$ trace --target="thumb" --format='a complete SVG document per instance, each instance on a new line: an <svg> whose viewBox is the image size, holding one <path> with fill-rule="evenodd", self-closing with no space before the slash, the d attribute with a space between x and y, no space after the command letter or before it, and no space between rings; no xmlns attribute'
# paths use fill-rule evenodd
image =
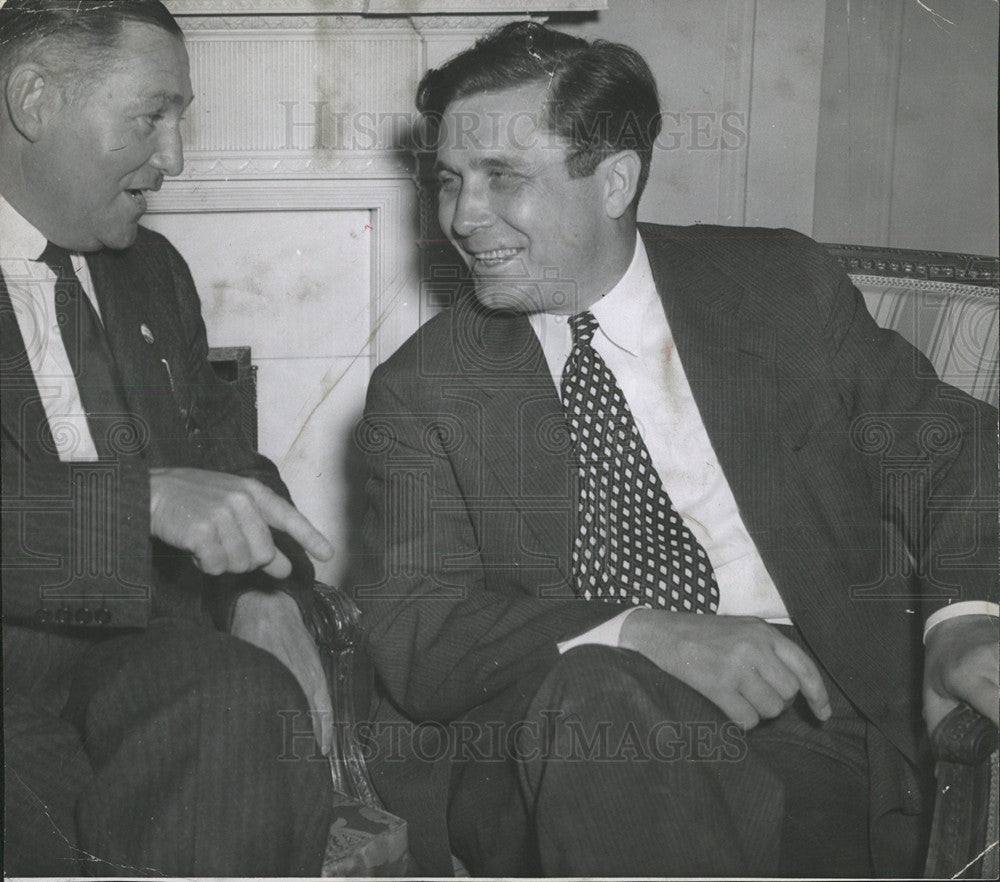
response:
<svg viewBox="0 0 1000 882"><path fill-rule="evenodd" d="M262 568L265 573L277 579L283 579L292 574L292 565L288 558L279 550L275 548L275 556L269 563Z"/></svg>

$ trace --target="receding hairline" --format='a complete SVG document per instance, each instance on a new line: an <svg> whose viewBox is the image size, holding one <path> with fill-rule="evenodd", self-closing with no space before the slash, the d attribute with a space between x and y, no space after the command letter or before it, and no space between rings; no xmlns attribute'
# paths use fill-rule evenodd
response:
<svg viewBox="0 0 1000 882"><path fill-rule="evenodd" d="M134 28L154 30L174 39L184 46L184 33L178 28L172 28L159 21L122 14L113 21L113 30L93 31L82 28L66 27L31 36L16 43L14 49L0 65L0 84L5 80L16 67L25 64L35 64L61 81L61 85L67 85L66 79L72 91L79 91L80 87L93 85L98 79L100 73L114 67L121 56L119 51L129 30Z"/></svg>

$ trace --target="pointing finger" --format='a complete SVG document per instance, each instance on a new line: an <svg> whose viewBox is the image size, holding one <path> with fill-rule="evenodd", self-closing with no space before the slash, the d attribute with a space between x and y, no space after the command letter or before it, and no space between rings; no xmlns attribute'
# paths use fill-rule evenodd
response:
<svg viewBox="0 0 1000 882"><path fill-rule="evenodd" d="M322 561L330 560L334 553L333 547L295 507L268 488L258 482L250 482L252 486L251 490L263 518L270 526L285 532L298 541L309 554Z"/></svg>

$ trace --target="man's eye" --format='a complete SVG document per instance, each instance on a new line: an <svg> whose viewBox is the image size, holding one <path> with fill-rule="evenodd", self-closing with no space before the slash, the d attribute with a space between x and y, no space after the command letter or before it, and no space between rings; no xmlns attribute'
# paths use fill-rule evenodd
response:
<svg viewBox="0 0 1000 882"><path fill-rule="evenodd" d="M458 179L453 176L439 176L437 181L439 192L446 193L453 193L457 191L458 187Z"/></svg>
<svg viewBox="0 0 1000 882"><path fill-rule="evenodd" d="M515 186L519 180L517 176L508 171L500 170L490 171L489 178L491 186L497 189L509 188Z"/></svg>

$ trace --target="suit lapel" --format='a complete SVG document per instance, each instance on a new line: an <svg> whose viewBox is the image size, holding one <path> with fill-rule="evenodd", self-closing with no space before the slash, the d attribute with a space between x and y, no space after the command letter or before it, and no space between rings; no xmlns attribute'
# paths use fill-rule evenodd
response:
<svg viewBox="0 0 1000 882"><path fill-rule="evenodd" d="M157 290L158 280L141 271L131 249L120 252L100 251L87 257L109 345L113 355L122 391L128 410L142 420L148 432L149 443L158 460L184 461L188 454L186 432L171 390L170 376L163 360L165 339L177 333L173 326L176 318L167 314L159 298L169 298L168 294ZM175 364L175 372L183 367Z"/></svg>
<svg viewBox="0 0 1000 882"><path fill-rule="evenodd" d="M775 334L772 328L747 315L742 308L744 292L740 284L680 240L644 238L653 274L679 355L702 420L745 524L762 554L766 554L775 505L780 504L780 476L772 465L775 461L774 442L777 417L777 380L775 374Z"/></svg>
<svg viewBox="0 0 1000 882"><path fill-rule="evenodd" d="M460 370L469 382L474 405L482 417L482 463L520 514L520 524L526 527L531 537L521 535L519 542L533 538L534 543L523 549L542 566L555 565L566 581L551 588L555 594L571 593L568 557L572 508L567 501L575 499L574 479L575 469L563 411L538 339L524 315L486 313L471 305L457 314L457 340L476 340Z"/></svg>

